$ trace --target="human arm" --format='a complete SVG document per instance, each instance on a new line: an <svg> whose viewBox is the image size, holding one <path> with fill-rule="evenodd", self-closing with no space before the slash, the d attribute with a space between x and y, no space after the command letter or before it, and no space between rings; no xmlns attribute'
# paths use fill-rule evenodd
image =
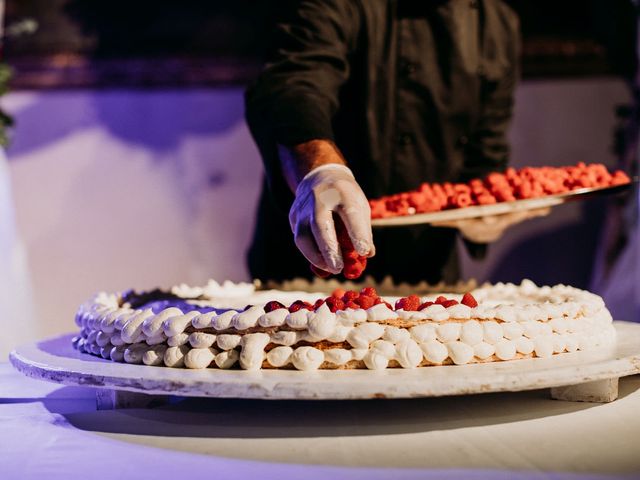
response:
<svg viewBox="0 0 640 480"><path fill-rule="evenodd" d="M349 75L348 55L357 41L359 18L353 2L345 0L304 0L299 2L291 17L278 25L277 48L265 70L258 80L248 91L246 97L247 120L263 158L271 191L282 210L290 208L290 224L295 236L296 245L310 262L323 270L338 274L343 265L333 222L334 214L341 218L357 252L370 257L374 252L371 233L369 206L364 195L347 166L345 160L333 140L332 119L339 106L339 90Z"/></svg>
<svg viewBox="0 0 640 480"><path fill-rule="evenodd" d="M289 213L289 219L296 245L303 254L310 262L321 270L333 273L339 273L345 265L337 235L334 215L338 217L344 225L355 250L359 255L370 257L375 254L372 236L369 205L365 196L336 146L331 142L324 140L313 140L281 152L283 170L290 188L295 190L295 199Z"/></svg>
<svg viewBox="0 0 640 480"><path fill-rule="evenodd" d="M293 188L283 169L287 150L313 140L323 140L334 141L332 119L339 107L339 92L350 73L348 54L355 46L358 34L359 16L350 0L301 0L278 22L273 43L274 47L264 71L246 93L246 119L262 156L271 192L281 209L288 210L293 200ZM296 153L293 158L300 159Z"/></svg>

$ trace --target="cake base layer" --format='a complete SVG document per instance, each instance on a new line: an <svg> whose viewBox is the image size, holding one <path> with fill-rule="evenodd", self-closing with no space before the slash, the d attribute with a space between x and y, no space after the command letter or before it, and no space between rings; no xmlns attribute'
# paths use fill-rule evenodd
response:
<svg viewBox="0 0 640 480"><path fill-rule="evenodd" d="M358 370L301 372L292 370L265 370L251 371L212 369L194 370L150 367L145 365L118 363L81 353L72 347L70 335L25 345L15 350L10 357L12 363L18 370L31 377L65 384L124 390L157 395L170 395L201 397L275 399L347 399L423 397L527 390L570 385L640 373L640 325L628 322L614 322L618 340L613 346L589 351L562 354L547 358L524 359L516 361L410 369L389 369L381 371Z"/></svg>

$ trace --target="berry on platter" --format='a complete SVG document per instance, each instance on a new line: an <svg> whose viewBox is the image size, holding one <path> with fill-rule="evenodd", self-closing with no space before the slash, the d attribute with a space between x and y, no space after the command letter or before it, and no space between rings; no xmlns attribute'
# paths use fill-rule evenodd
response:
<svg viewBox="0 0 640 480"><path fill-rule="evenodd" d="M466 183L423 183L416 190L389 195L369 200L373 219L377 219L432 212L505 202L510 202L561 194L587 188L606 188L627 184L631 181L627 174L619 170L612 173L602 164L586 164L581 162L574 166L558 167L528 167L517 170L508 167L504 173L495 172L488 175L483 179L473 179Z"/></svg>

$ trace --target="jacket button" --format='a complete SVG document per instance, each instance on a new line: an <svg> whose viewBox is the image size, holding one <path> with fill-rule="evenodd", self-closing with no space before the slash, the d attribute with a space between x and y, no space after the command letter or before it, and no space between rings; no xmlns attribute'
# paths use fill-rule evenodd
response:
<svg viewBox="0 0 640 480"><path fill-rule="evenodd" d="M457 142L458 144L458 146L462 147L466 146L469 142L469 138L467 136L463 135L459 137Z"/></svg>
<svg viewBox="0 0 640 480"><path fill-rule="evenodd" d="M401 145L406 146L411 145L413 142L413 136L410 134L407 133L399 135L398 139L398 143Z"/></svg>
<svg viewBox="0 0 640 480"><path fill-rule="evenodd" d="M402 74L406 77L408 77L412 75L416 72L417 68L416 64L409 62L406 63L402 65Z"/></svg>

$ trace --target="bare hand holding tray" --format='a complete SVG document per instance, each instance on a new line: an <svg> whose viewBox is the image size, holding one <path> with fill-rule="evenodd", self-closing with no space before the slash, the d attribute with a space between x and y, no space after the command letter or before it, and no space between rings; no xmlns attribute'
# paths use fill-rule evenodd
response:
<svg viewBox="0 0 640 480"><path fill-rule="evenodd" d="M635 177L631 183L609 187L597 188L583 188L560 194L528 199L518 200L510 202L503 202L487 205L479 205L462 208L443 210L435 212L406 215L384 218L372 219L372 227L391 227L424 224L428 224L498 215L547 208L562 204L571 201L583 200L594 196L621 193L630 189L632 185L637 184L639 178Z"/></svg>

